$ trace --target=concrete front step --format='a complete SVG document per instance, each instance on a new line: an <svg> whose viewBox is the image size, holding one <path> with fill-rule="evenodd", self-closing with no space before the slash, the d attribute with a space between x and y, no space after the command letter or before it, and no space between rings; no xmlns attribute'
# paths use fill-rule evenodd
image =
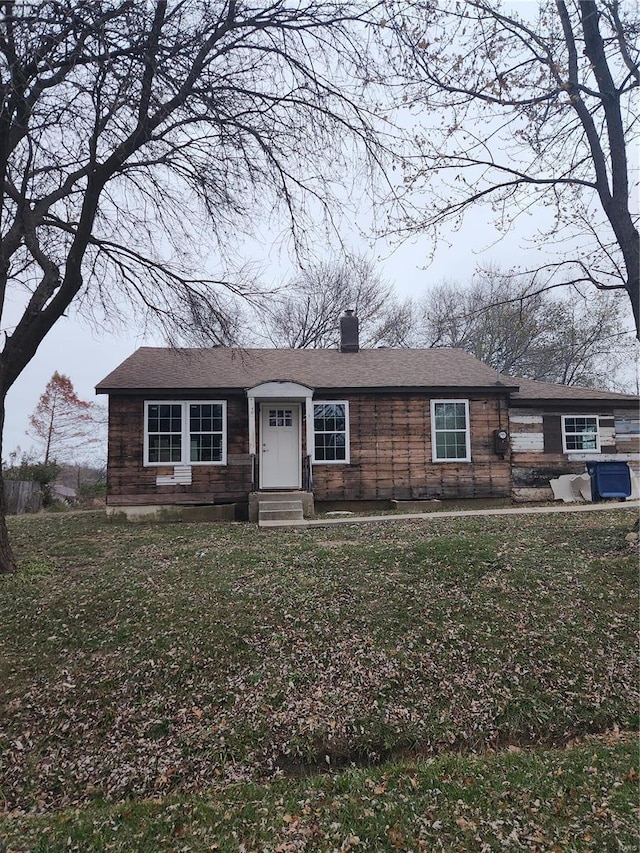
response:
<svg viewBox="0 0 640 853"><path fill-rule="evenodd" d="M260 500L259 505L260 510L266 510L270 511L277 510L289 510L296 509L294 510L302 509L302 501L298 499L278 500L273 500Z"/></svg>
<svg viewBox="0 0 640 853"><path fill-rule="evenodd" d="M285 524L288 521L299 521L305 518L314 517L313 494L299 490L297 491L272 491L252 492L249 496L249 520L257 523L282 520Z"/></svg>
<svg viewBox="0 0 640 853"><path fill-rule="evenodd" d="M258 507L258 524L270 521L298 521L303 520L304 516L303 511L303 505L301 500L270 500L266 501L260 501Z"/></svg>
<svg viewBox="0 0 640 853"><path fill-rule="evenodd" d="M302 512L290 511L266 511L259 514L258 524L261 525L267 522L277 521L292 522L299 522L304 520Z"/></svg>

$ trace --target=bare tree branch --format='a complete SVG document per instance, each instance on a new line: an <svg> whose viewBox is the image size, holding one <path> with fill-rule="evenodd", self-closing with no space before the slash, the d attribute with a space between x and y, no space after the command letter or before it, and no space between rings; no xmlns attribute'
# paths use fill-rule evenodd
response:
<svg viewBox="0 0 640 853"><path fill-rule="evenodd" d="M507 233L521 214L542 207L553 214L552 224L542 226L537 236L547 255L543 266L550 270L552 250L575 265L580 279L585 271L599 290L626 289L638 334L640 330L640 241L630 188L631 168L627 150L637 141L638 107L638 6L591 0L542 0L512 13L493 0L468 0L458 3L418 0L410 4L387 0L388 21L381 31L381 44L414 116L419 109L427 129L415 122L412 138L412 156L405 170L406 201L414 207L398 218L397 233L409 234L428 229L436 236L444 224L458 225L466 211L483 203L500 229Z"/></svg>
<svg viewBox="0 0 640 853"><path fill-rule="evenodd" d="M298 348L336 348L340 344L339 321L340 314L349 309L355 311L359 319L361 344L366 347L406 345L412 329L410 305L399 302L390 285L382 280L372 262L360 256L347 256L313 265L302 271L280 292L272 296L261 308L258 334L272 346Z"/></svg>
<svg viewBox="0 0 640 853"><path fill-rule="evenodd" d="M479 275L471 286L444 284L431 288L419 305L416 318L416 333L424 345L463 348L504 374L563 384L613 388L620 387L619 373L633 357L637 344L621 321L621 302L612 294L606 298L587 299L577 294L567 297L567 288L580 282L566 282L539 285L536 275L513 278L509 273L496 269L488 269Z"/></svg>

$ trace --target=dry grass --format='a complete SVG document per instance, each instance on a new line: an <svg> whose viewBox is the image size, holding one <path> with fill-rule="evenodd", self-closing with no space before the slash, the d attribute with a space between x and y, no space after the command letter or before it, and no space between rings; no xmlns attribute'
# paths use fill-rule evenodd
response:
<svg viewBox="0 0 640 853"><path fill-rule="evenodd" d="M393 758L402 768L440 755L559 745L588 734L632 728L638 703L637 628L637 560L623 539L634 518L630 510L593 514L438 520L437 524L405 522L300 531L261 531L249 525L110 526L97 512L14 519L13 537L24 571L18 578L3 578L0 587L1 751L0 795L14 822L26 813L55 813L75 806L197 795L213 788L283 784L295 792L312 784L299 773L361 765L351 779L383 778L370 767ZM254 847L258 849L332 849L307 843L307 847ZM174 849L244 849L236 847L188 847ZM392 845L386 849L433 849Z"/></svg>

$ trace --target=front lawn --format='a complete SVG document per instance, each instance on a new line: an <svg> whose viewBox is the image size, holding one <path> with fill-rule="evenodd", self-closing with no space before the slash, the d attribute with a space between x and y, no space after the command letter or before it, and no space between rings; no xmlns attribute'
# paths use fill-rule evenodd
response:
<svg viewBox="0 0 640 853"><path fill-rule="evenodd" d="M575 850L619 850L633 834L627 811L633 794L633 740L625 734L635 726L638 703L637 558L623 538L634 520L632 510L593 513L418 520L295 531L258 529L249 525L109 525L99 513L75 513L11 519L11 530L23 574L0 579L0 797L9 816L0 830L10 850L58 850L79 832L78 849L272 850L387 849L494 850L488 839L490 806L510 772L505 811L541 833L525 850L553 850L565 825L578 820L583 839ZM226 801L231 816L255 803L266 834L245 839L212 832L213 819L196 817ZM183 814L182 847L170 832L139 845L108 846L109 827L116 824L143 839L155 812ZM364 803L371 785L398 796L380 826L376 809ZM592 843L595 808L603 809L614 846ZM472 780L459 795L433 783L433 772ZM455 827L445 846L424 846L435 821ZM570 793L557 800L554 780L566 760L571 764ZM292 847L279 817L282 805L285 828L323 825ZM353 824L343 839L331 837L330 824L344 825L341 808L351 809ZM324 805L346 789L329 822ZM548 796L559 809L557 821L541 805ZM317 790L325 823L313 820ZM386 847L368 841L385 828ZM201 819L209 834L191 833ZM571 750L542 750L574 742ZM493 827L497 846L505 827ZM582 742L583 736L603 734L603 739ZM406 822L390 814L405 810Z"/></svg>

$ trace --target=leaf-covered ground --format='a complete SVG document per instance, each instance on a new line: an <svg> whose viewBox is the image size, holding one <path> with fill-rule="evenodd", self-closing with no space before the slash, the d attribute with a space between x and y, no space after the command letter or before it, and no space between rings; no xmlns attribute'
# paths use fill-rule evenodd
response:
<svg viewBox="0 0 640 853"><path fill-rule="evenodd" d="M289 779L280 777L266 783L244 782L213 785L203 794L133 799L121 804L97 804L56 814L17 817L0 824L0 849L9 853L59 853L63 851L139 853L203 853L210 850L225 853L376 853L383 851L413 851L417 853L489 853L493 851L528 851L534 853L634 853L637 849L637 745L635 739L614 736L591 738L562 750L509 751L495 756L444 756L412 762L394 762L372 769L348 769L339 774Z"/></svg>
<svg viewBox="0 0 640 853"><path fill-rule="evenodd" d="M252 785L310 786L303 774L346 766L368 779L372 765L393 759L398 767L451 752L462 754L563 744L581 735L632 729L638 708L637 603L637 557L625 541L634 513L621 510L595 513L421 520L299 531L259 530L249 525L109 525L99 513L75 513L12 519L12 536L24 572L17 577L0 579L0 799L15 826L21 815L56 812L93 803L143 802ZM459 849L401 845L387 849ZM308 845L281 849L334 849Z"/></svg>

